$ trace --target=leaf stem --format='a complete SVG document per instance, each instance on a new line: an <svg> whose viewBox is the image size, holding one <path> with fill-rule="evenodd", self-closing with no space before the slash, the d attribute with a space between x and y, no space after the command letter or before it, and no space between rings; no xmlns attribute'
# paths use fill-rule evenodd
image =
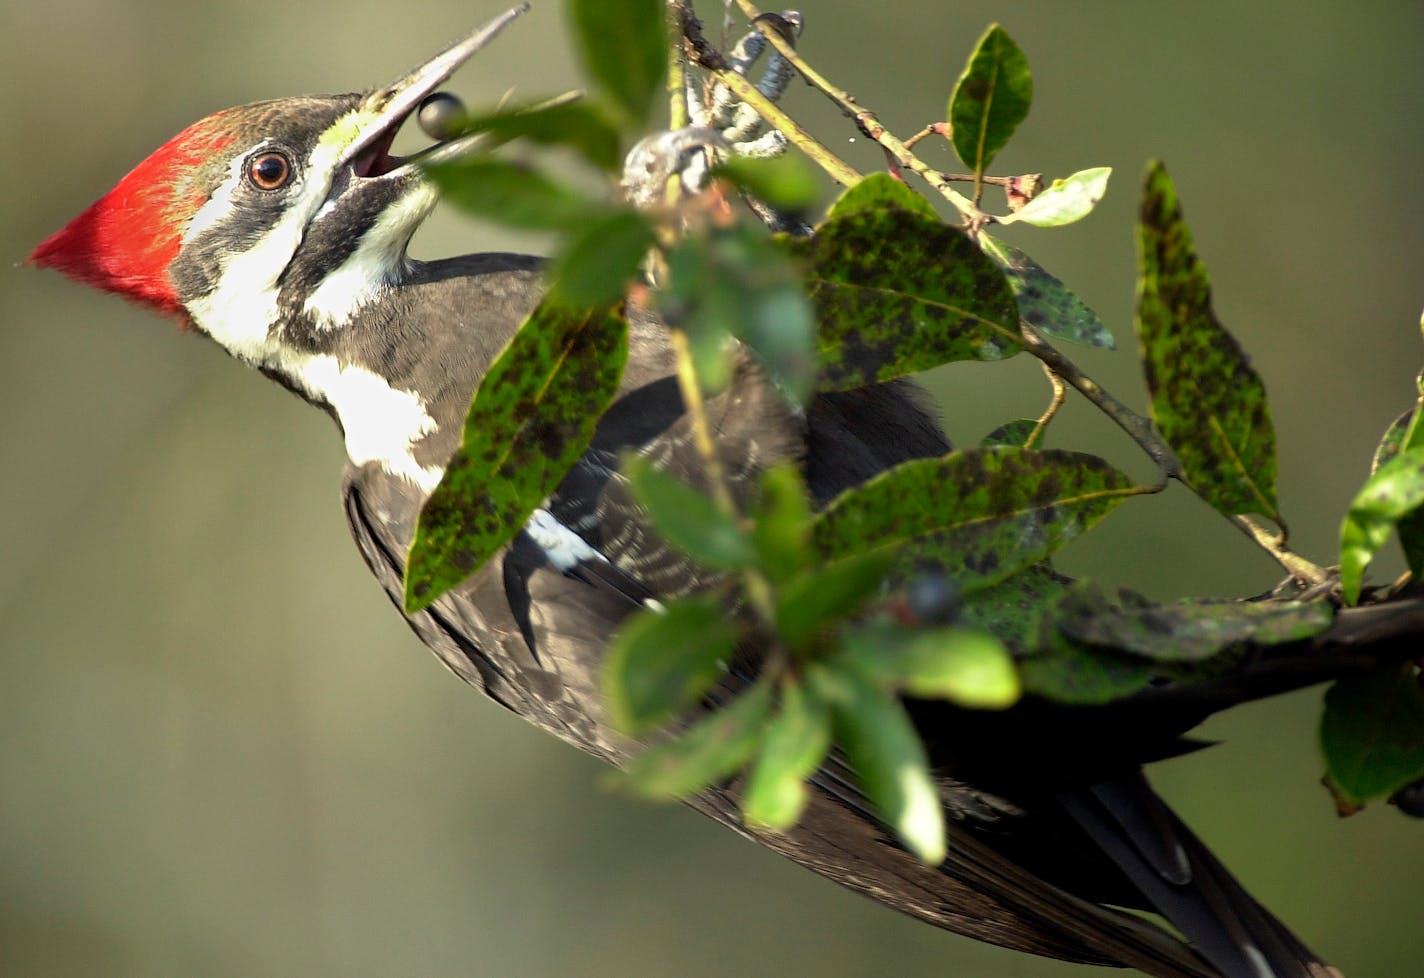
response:
<svg viewBox="0 0 1424 978"><path fill-rule="evenodd" d="M687 100L686 80L687 76L687 63L686 50L682 40L682 30L679 18L676 16L679 5L675 0L668 0L669 14L667 18L668 48L668 66L666 89L669 100L669 129L674 130L685 128L689 123L690 115Z"/></svg>
<svg viewBox="0 0 1424 978"><path fill-rule="evenodd" d="M725 56L703 37L701 25L686 0L669 0L679 17L681 32L691 50L694 62L713 74L740 99L757 111L768 124L782 132L788 139L839 183L846 186L854 185L863 175L838 157L763 94L743 76L732 70ZM779 35L773 30L768 36L780 41Z"/></svg>
<svg viewBox="0 0 1424 978"><path fill-rule="evenodd" d="M783 57L798 70L807 82L827 96L853 121L864 135L876 142L900 165L915 172L955 207L968 222L982 222L985 216L974 203L953 189L945 176L922 161L880 123L875 113L858 105L853 95L836 87L798 55L794 48L769 23L757 19L762 15L749 0L736 0L738 6Z"/></svg>

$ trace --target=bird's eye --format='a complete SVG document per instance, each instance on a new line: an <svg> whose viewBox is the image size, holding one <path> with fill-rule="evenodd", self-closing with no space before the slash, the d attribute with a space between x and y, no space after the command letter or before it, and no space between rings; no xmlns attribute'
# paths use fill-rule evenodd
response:
<svg viewBox="0 0 1424 978"><path fill-rule="evenodd" d="M274 151L265 151L254 156L248 161L247 174L249 182L259 190L274 191L282 188L291 182L295 170L290 160L285 154Z"/></svg>

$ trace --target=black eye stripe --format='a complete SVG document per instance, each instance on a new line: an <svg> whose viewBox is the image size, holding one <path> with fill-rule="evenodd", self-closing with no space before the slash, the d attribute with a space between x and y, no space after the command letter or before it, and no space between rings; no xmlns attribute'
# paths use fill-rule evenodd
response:
<svg viewBox="0 0 1424 978"><path fill-rule="evenodd" d="M285 153L269 150L254 154L246 163L246 178L251 185L262 191L275 191L287 186L292 180L295 170L290 159Z"/></svg>

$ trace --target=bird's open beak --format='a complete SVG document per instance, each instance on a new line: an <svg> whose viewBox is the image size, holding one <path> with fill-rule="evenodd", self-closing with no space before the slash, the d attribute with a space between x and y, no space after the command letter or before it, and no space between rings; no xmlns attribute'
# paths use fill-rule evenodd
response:
<svg viewBox="0 0 1424 978"><path fill-rule="evenodd" d="M352 122L357 130L343 156L358 177L378 177L394 171L418 159L423 162L451 158L473 151L483 140L481 134L461 136L410 157L391 157L389 150L401 126L427 96L431 94L461 66L497 36L509 23L528 10L530 5L526 2L496 17L463 39L386 87L375 90L366 96L352 115Z"/></svg>

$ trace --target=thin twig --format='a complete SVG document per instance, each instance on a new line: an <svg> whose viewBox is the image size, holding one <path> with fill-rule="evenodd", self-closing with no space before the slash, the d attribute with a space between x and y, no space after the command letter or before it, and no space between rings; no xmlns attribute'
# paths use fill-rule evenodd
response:
<svg viewBox="0 0 1424 978"><path fill-rule="evenodd" d="M862 133L879 144L902 166L915 172L954 206L971 224L983 224L986 218L974 203L953 189L943 175L918 158L896 137L885 129L873 112L858 105L853 96L833 85L799 56L791 45L769 23L757 20L762 14L747 0L737 0L738 5L756 28L762 32L781 55L787 59L809 83L828 97L855 123Z"/></svg>
<svg viewBox="0 0 1424 978"><path fill-rule="evenodd" d="M1048 425L1065 404L1067 396L1067 384L1047 363L1040 363L1053 389L1050 402L1025 441L1024 448L1031 448L1042 440Z"/></svg>
<svg viewBox="0 0 1424 978"><path fill-rule="evenodd" d="M667 20L668 42L668 67L666 89L669 99L669 129L677 130L687 127L690 115L687 102L686 81L687 61L681 26L676 16L669 16ZM678 3L674 0L669 0L670 13L676 13Z"/></svg>
<svg viewBox="0 0 1424 978"><path fill-rule="evenodd" d="M781 132L838 183L847 186L856 184L863 175L837 156L758 90L744 77L731 69L724 55L708 43L702 33L700 23L684 0L672 0L674 8L679 14L681 31L691 49L692 58L699 66L712 73L740 99L757 111L768 124Z"/></svg>

